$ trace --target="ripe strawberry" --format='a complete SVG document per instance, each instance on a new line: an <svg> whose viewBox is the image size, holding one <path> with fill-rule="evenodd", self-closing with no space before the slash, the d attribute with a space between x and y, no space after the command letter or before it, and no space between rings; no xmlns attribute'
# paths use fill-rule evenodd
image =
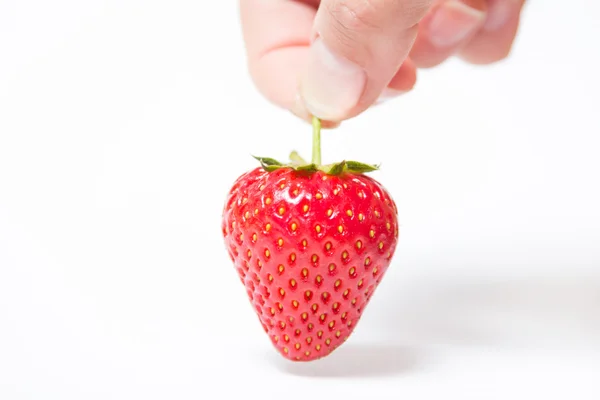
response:
<svg viewBox="0 0 600 400"><path fill-rule="evenodd" d="M275 347L284 357L294 361L310 361L324 357L336 349L352 334L364 310L389 266L397 244L398 234L397 209L392 197L381 184L363 174L377 167L354 162L344 162L327 166L320 166L320 123L315 119L313 142L313 162L309 164L304 162L293 152L292 163L284 165L270 158L258 158L262 165L240 176L233 185L225 202L222 229L226 247L262 325Z"/></svg>

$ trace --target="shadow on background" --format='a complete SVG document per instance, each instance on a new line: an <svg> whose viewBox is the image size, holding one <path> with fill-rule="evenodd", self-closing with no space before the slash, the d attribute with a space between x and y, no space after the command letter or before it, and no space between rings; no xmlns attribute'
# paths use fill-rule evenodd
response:
<svg viewBox="0 0 600 400"><path fill-rule="evenodd" d="M394 343L407 343L424 345L441 344L531 347L559 346L563 348L587 346L600 347L600 277L534 277L522 279L497 278L485 280L453 279L445 281L438 277L435 282L422 281L409 287L387 289L385 295L378 300L385 304L394 304L394 315L382 315L381 310L375 319L376 329L385 332Z"/></svg>
<svg viewBox="0 0 600 400"><path fill-rule="evenodd" d="M407 347L396 346L392 344L371 345L365 344L355 344L348 342L326 357L309 363L295 363L278 358L278 362L281 369L294 375L302 376L327 378L338 377L376 377L397 374L414 369L417 364L417 355L414 350Z"/></svg>
<svg viewBox="0 0 600 400"><path fill-rule="evenodd" d="M482 346L528 348L600 348L600 277L566 277L533 277L524 279L500 278L481 280L468 278L432 279L413 281L391 282L399 286L384 289L376 301L385 305L372 310L367 327L362 328L369 331L377 330L377 337L385 338L376 344L355 344L349 341L326 358L310 363L293 363L278 359L280 369L293 375L319 377L368 377L400 374L417 368L422 361L417 348L434 345Z"/></svg>

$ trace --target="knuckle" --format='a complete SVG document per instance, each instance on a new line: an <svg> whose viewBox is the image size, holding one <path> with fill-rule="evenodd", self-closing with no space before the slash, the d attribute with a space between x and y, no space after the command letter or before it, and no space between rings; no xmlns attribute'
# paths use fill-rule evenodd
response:
<svg viewBox="0 0 600 400"><path fill-rule="evenodd" d="M411 37L421 19L425 16L433 0L331 0L322 2L320 11L326 22L320 34L344 56L357 64L364 66L378 53L381 57L382 52L396 50L401 46L410 46L404 38Z"/></svg>
<svg viewBox="0 0 600 400"><path fill-rule="evenodd" d="M336 0L327 4L327 10L335 24L345 31L354 32L360 32L366 30L380 29L384 13L382 9L382 0Z"/></svg>
<svg viewBox="0 0 600 400"><path fill-rule="evenodd" d="M501 46L491 45L487 42L482 45L475 45L469 46L461 52L461 57L472 64L481 65L488 65L500 62L506 59L510 56L511 50L510 46Z"/></svg>
<svg viewBox="0 0 600 400"><path fill-rule="evenodd" d="M413 27L417 25L430 10L433 2L432 0L415 0L410 2L398 2L402 4L399 11L404 17L406 27Z"/></svg>
<svg viewBox="0 0 600 400"><path fill-rule="evenodd" d="M511 49L509 48L505 48L507 49L501 49L494 54L490 57L489 63L496 63L505 60L505 59L510 58L509 57L511 53Z"/></svg>
<svg viewBox="0 0 600 400"><path fill-rule="evenodd" d="M512 42L507 41L503 43L486 43L483 47L484 51L482 52L484 55L483 59L485 63L490 64L499 62L507 59L510 55L512 48Z"/></svg>
<svg viewBox="0 0 600 400"><path fill-rule="evenodd" d="M389 25L393 25L397 27L408 28L417 25L430 9L434 0L413 0L409 1L395 0L333 0L326 3L326 10L334 21L342 28L348 31L355 32L359 32L367 30L379 30Z"/></svg>

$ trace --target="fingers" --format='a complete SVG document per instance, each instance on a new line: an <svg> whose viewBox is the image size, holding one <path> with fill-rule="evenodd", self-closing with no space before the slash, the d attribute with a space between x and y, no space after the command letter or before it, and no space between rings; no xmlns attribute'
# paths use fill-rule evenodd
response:
<svg viewBox="0 0 600 400"><path fill-rule="evenodd" d="M472 63L485 64L504 59L509 53L516 35L524 0L240 0L242 30L246 45L249 71L259 91L269 100L309 122L313 114L320 117L325 128L337 126L343 120L354 117L382 99L396 96L412 89L416 80L416 68L434 67L455 54Z"/></svg>
<svg viewBox="0 0 600 400"><path fill-rule="evenodd" d="M394 91L404 93L410 91L414 86L416 82L417 76L417 72L416 67L410 58L407 58L394 76L389 83L386 89L390 89Z"/></svg>
<svg viewBox="0 0 600 400"><path fill-rule="evenodd" d="M436 66L455 54L474 37L484 24L486 16L487 0L446 0L437 2L420 24L418 36L410 56L418 67L425 68Z"/></svg>
<svg viewBox="0 0 600 400"><path fill-rule="evenodd" d="M469 62L476 64L488 64L502 60L509 54L514 41L519 23L520 15L524 0L438 0L420 25L418 37L410 54L411 58L419 68L429 68L439 65L450 57L456 55Z"/></svg>
<svg viewBox="0 0 600 400"><path fill-rule="evenodd" d="M475 38L464 48L459 53L460 57L465 60L474 64L489 64L502 60L508 56L512 48L519 26L521 12L525 2L524 0L488 0L488 16L482 28Z"/></svg>
<svg viewBox="0 0 600 400"><path fill-rule="evenodd" d="M417 25L426 13L432 0L323 0L316 15L311 44L304 71L300 80L300 95L308 111L323 120L340 121L357 115L375 103L389 83L399 74L402 79L411 80L404 75L410 72L411 64L404 73L399 71L415 40L417 32Z"/></svg>
<svg viewBox="0 0 600 400"><path fill-rule="evenodd" d="M375 104L379 104L400 96L412 90L416 82L417 76L417 69L413 62L408 58L407 58L378 98Z"/></svg>
<svg viewBox="0 0 600 400"><path fill-rule="evenodd" d="M240 13L243 37L245 42L248 66L250 75L259 91L271 102L285 109L290 110L305 121L311 121L308 113L301 105L298 98L298 77L305 64L308 57L311 31L316 13L317 1L261 0L240 0ZM324 121L323 128L334 127L336 123Z"/></svg>

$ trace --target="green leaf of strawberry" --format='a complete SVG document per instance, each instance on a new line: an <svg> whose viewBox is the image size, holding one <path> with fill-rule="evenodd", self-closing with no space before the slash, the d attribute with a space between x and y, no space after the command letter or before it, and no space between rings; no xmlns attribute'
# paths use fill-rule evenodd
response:
<svg viewBox="0 0 600 400"><path fill-rule="evenodd" d="M321 166L319 124L317 120L313 126L313 158L309 164L294 152L290 155L290 163L284 164L268 157L256 157L261 166L243 174L234 183L227 197L223 211L222 230L226 247L261 324L275 347L284 357L294 361L311 361L328 355L349 338L390 265L398 242L397 208L391 196L381 184L363 173L375 170L376 166L350 161Z"/></svg>
<svg viewBox="0 0 600 400"><path fill-rule="evenodd" d="M379 169L378 166L355 161L348 161L344 160L340 162L327 165L320 165L321 161L320 138L320 121L314 117L313 122L313 157L310 163L306 162L295 150L289 155L290 163L283 163L270 157L260 157L254 156L260 163L263 168L267 171L274 171L281 168L291 168L300 171L315 172L322 171L329 175L340 175L346 172L355 173L360 173L371 172Z"/></svg>
<svg viewBox="0 0 600 400"><path fill-rule="evenodd" d="M260 162L263 168L268 171L272 171L280 167L284 166L285 165L276 160L272 158L264 157L253 157L256 159Z"/></svg>

